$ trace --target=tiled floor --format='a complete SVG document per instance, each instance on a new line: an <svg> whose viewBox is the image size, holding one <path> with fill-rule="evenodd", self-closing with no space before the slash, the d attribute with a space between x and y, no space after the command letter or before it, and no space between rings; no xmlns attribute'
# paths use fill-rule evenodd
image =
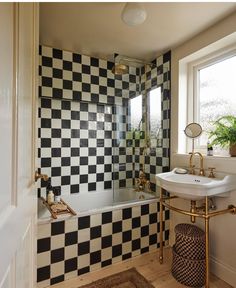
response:
<svg viewBox="0 0 236 288"><path fill-rule="evenodd" d="M169 248L165 250L165 260L163 265L160 265L158 261L158 254L156 251L130 259L121 263L115 264L107 268L101 269L101 270L89 273L84 276L79 277L51 286L51 288L77 288L82 286L91 282L110 275L116 273L126 270L134 266L146 279L150 281L155 288L182 288L187 286L179 284L172 276L170 272L171 255L171 251ZM211 274L211 288L233 288L229 285L215 276Z"/></svg>

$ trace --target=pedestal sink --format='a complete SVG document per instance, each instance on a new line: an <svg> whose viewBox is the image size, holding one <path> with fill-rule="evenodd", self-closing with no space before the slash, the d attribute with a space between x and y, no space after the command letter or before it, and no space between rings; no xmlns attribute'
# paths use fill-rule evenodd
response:
<svg viewBox="0 0 236 288"><path fill-rule="evenodd" d="M215 178L209 178L201 176L186 174L177 174L177 169L175 169L170 172L158 174L156 176L156 183L160 188L160 244L159 260L162 265L163 261L163 215L164 207L180 214L190 216L192 222L197 217L204 219L205 225L205 235L206 265L206 271L205 288L209 288L209 248L209 222L210 218L229 213L236 215L236 206L231 204L227 208L222 210L210 211L209 207L209 197L220 196L228 196L229 191L236 190L236 175L228 175L221 173L217 173ZM172 197L168 195L164 195L166 191L181 198L191 200L191 207L190 211L179 208L170 204ZM196 204L196 200L200 200L204 198L204 205L197 207Z"/></svg>
<svg viewBox="0 0 236 288"><path fill-rule="evenodd" d="M206 197L211 197L215 196L226 197L229 195L229 192L235 189L236 191L236 175L229 175L221 173L217 173L217 178L209 178L201 176L196 175L184 174L176 174L176 168L169 172L158 174L156 176L156 184L174 195L184 199L195 200L200 200Z"/></svg>

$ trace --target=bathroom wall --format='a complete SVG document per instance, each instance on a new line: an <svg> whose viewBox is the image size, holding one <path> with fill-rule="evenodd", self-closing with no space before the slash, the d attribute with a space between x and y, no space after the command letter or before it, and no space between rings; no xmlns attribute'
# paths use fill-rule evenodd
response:
<svg viewBox="0 0 236 288"><path fill-rule="evenodd" d="M155 175L162 172L169 171L170 147L170 81L171 83L170 72L171 52L168 52L153 61L153 67L147 65L140 68L140 86L137 86L137 92L135 96L142 94L142 109L143 115L147 114L148 103L147 102L147 96L150 91L158 87L161 87L161 103L162 117L160 133L161 137L161 141L159 142L155 139L151 139L151 144L144 152L144 149L147 145L146 139L149 137L149 133L145 134L147 117L143 117L140 127L143 132L143 134L131 132L130 121L129 122L130 113L129 106L119 107L120 111L117 115L123 115L118 122L122 121L123 116L126 120L126 126L123 122L119 128L120 134L118 135L119 141L119 147L114 150L114 155L119 155L119 157L115 157L114 160L115 165L114 182L115 187L131 187L135 184L133 179L138 178L140 169L142 168L151 183L151 191L157 191L157 188L155 184ZM119 181L115 181L118 179L118 174L116 170L121 171L119 174ZM115 79L115 86L117 82L117 76ZM125 93L121 89L119 93ZM123 178L120 177L123 170Z"/></svg>
<svg viewBox="0 0 236 288"><path fill-rule="evenodd" d="M44 98L39 98L40 106L39 112L40 114L40 141L41 147L39 150L39 155L43 172L51 176L52 187L61 186L63 194L100 190L112 188L112 127L114 116L112 113L113 107L109 105L96 104L85 102L80 102L60 100Z"/></svg>
<svg viewBox="0 0 236 288"><path fill-rule="evenodd" d="M171 122L171 167L188 166L189 156L186 154L177 154L178 150L178 118L181 108L186 109L179 106L179 101L183 95L179 93L179 60L198 51L201 52L205 49L209 49L208 53L212 52L212 47L219 48L219 41L224 38L225 45L235 45L236 37L235 33L236 29L236 13L233 14L198 35L180 46L172 50L172 56L171 85L172 89ZM211 219L210 223L211 243L211 268L213 273L235 287L236 283L236 270L235 245L236 241L235 216L228 214ZM216 167L216 171L220 171L228 173L235 173L236 159L228 157L204 157L204 168ZM236 188L229 198L219 199L216 200L217 209L225 209L230 204L236 204ZM181 216L175 212L171 212L171 241L173 244L174 230L175 225L181 222L189 222L189 218ZM188 201L176 200L176 204L188 210L190 207ZM198 225L203 226L202 221L198 221Z"/></svg>
<svg viewBox="0 0 236 288"><path fill-rule="evenodd" d="M38 228L37 263L38 266L37 275L38 288L46 287L54 284L101 268L156 249L159 247L159 202L146 204L110 211L106 211L90 215L75 217L64 220L51 223L39 223ZM169 227L169 212L167 209L164 214L165 227L164 238L164 244L168 245Z"/></svg>
<svg viewBox="0 0 236 288"><path fill-rule="evenodd" d="M129 67L129 74L115 77L111 70L113 66L112 62L40 45L39 88L39 166L42 173L46 173L51 178L52 186L60 186L63 194L83 192L111 188L113 178L115 187L131 187L139 169L141 140L129 135L129 98L139 95L146 87L148 91L160 85L162 92L162 106L163 142L161 147L153 147L145 158L145 171L155 191L155 173L169 170L170 92L170 51L152 62L158 66L149 70L139 68ZM45 195L45 184L42 180L38 195Z"/></svg>
<svg viewBox="0 0 236 288"><path fill-rule="evenodd" d="M156 192L155 178L155 174L169 171L170 161L170 121L171 117L170 113L171 99L171 79L170 75L171 67L171 52L169 51L162 56L164 57L159 57L151 62L155 65L151 67L147 66L141 68L141 89L143 97L143 112L148 113L148 105L145 105L146 100L146 96L150 91L159 87L161 88L161 129L159 130L160 136L159 142L157 138L148 139L150 142L150 148L147 149L144 161L144 169L151 183L152 190ZM136 156L135 163L135 176L138 177L140 167L141 159L140 154L141 156L143 152L141 144L137 150L136 148L135 155ZM145 127L145 117L143 123L143 127Z"/></svg>
<svg viewBox="0 0 236 288"><path fill-rule="evenodd" d="M116 107L126 107L130 96L136 95L140 76L139 69L130 67L128 74L116 80L116 87L114 75L111 71L114 63L103 60L53 48L40 46L40 63L39 72L40 76L39 91L39 157L41 172L48 174L51 178L52 186L60 186L63 194L91 191L112 188L112 147L117 146L115 141L117 137L116 132L127 119L120 115L116 116ZM39 189L39 195L45 195L45 189ZM122 173L118 173L118 180L122 179ZM41 188L47 184L42 181Z"/></svg>

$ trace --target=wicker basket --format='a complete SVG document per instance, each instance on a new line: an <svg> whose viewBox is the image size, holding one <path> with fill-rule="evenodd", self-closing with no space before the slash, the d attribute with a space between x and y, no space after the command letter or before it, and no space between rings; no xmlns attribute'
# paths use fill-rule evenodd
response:
<svg viewBox="0 0 236 288"><path fill-rule="evenodd" d="M205 260L192 260L186 259L176 253L175 246L173 248L173 256L172 267L171 271L174 278L179 282L184 285L191 287L203 287L205 283L205 274L206 276L205 269Z"/></svg>
<svg viewBox="0 0 236 288"><path fill-rule="evenodd" d="M201 229L196 226L191 224L187 224L183 223L184 224L180 224L176 225L175 229L176 237L175 250L178 255L183 257L184 258L192 260L201 260L205 259L205 232Z"/></svg>

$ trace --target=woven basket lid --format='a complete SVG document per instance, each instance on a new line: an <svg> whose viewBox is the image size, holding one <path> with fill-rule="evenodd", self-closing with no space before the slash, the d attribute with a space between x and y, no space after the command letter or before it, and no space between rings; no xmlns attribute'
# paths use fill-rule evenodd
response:
<svg viewBox="0 0 236 288"><path fill-rule="evenodd" d="M205 239L205 232L201 229L198 227L194 225L185 223L182 223L175 226L175 233L177 234L181 234L183 236L196 239L203 240Z"/></svg>

